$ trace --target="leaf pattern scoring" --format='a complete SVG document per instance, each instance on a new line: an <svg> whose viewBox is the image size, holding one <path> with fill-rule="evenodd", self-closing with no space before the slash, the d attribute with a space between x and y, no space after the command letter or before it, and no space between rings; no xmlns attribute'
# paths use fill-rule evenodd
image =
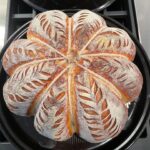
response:
<svg viewBox="0 0 150 150"><path fill-rule="evenodd" d="M6 82L3 88L3 93L4 99L9 110L17 115L26 116L34 115L34 126L38 133L56 141L65 141L72 137L75 133L85 140L91 143L97 143L112 139L121 133L128 119L128 110L126 106L127 103L135 100L139 95L142 88L143 80L142 75L139 70L133 62L136 52L136 48L132 40L126 32L121 29L108 27L104 19L100 16L87 10L82 10L70 17L58 10L52 10L37 15L30 23L27 33L27 39L20 39L12 42L4 54L2 62L5 70L8 74L9 78Z"/></svg>
<svg viewBox="0 0 150 150"><path fill-rule="evenodd" d="M90 74L85 71L84 71L76 77L76 92L78 101L77 106L79 110L77 116L78 114L79 131L80 135L83 139L87 139L89 136L88 141L94 143L98 141L104 141L115 136L119 134L126 121L127 117L127 109L121 101L114 93L109 91L109 89L96 79L93 78Z"/></svg>

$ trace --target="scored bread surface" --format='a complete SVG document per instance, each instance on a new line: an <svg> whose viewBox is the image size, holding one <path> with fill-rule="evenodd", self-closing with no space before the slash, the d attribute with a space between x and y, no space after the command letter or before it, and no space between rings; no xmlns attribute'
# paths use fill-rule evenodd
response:
<svg viewBox="0 0 150 150"><path fill-rule="evenodd" d="M17 115L26 116L34 115L34 126L37 131L44 136L57 141L63 141L72 137L74 133L78 134L80 137L89 142L94 143L102 142L117 136L123 129L128 118L128 110L125 104L135 100L139 95L142 89L143 79L139 70L133 62L136 53L136 49L135 45L129 36L124 30L107 26L105 20L100 16L88 10L82 10L70 17L58 10L54 10L39 14L34 18L29 26L27 33L27 39L20 39L13 42L6 51L3 57L2 63L5 70L10 77L5 84L3 90L4 99L9 110Z"/></svg>

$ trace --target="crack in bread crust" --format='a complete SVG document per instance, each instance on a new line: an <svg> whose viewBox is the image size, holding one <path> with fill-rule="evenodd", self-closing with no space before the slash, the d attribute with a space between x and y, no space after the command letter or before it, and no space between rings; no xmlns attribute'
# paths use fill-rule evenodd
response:
<svg viewBox="0 0 150 150"><path fill-rule="evenodd" d="M82 54L81 57L84 58L97 57L106 57L104 56L112 57L116 57L129 60L129 58L124 55L120 54L116 54L102 53L98 53L96 54Z"/></svg>
<svg viewBox="0 0 150 150"><path fill-rule="evenodd" d="M122 95L118 89L110 82L101 76L87 68L79 64L77 64L77 65L86 71L93 75L97 78L106 86L114 93L121 99L122 99Z"/></svg>

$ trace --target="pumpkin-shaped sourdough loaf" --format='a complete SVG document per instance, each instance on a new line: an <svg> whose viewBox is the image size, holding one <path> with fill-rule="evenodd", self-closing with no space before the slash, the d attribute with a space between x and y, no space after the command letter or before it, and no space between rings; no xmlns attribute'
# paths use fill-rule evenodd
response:
<svg viewBox="0 0 150 150"><path fill-rule="evenodd" d="M29 116L34 115L34 126L37 131L44 136L57 141L63 141L72 137L75 132L82 138L87 141L93 143L101 142L117 136L123 129L128 118L128 110L125 104L134 100L139 96L143 82L142 76L139 70L133 62L136 52L136 48L133 42L129 36L123 29L108 27L104 19L98 15L87 10L83 10L73 15L71 18L61 11L54 10L42 13L36 16L32 21L27 32L27 39L20 39L13 42L6 51L3 57L3 67L10 77L5 84L3 90L4 99L10 111L18 115L25 116Z"/></svg>

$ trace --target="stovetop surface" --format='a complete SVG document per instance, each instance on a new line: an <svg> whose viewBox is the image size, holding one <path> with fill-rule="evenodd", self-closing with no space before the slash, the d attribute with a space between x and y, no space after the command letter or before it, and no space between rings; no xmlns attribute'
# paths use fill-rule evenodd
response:
<svg viewBox="0 0 150 150"><path fill-rule="evenodd" d="M139 35L136 17L135 11L134 2L133 0L116 0L112 5L100 12L101 13L107 16L111 17L119 22L129 29L139 40ZM33 9L23 2L24 1L18 0L8 0L7 17L7 22L5 36L5 42L9 37L9 36L21 26L32 19L35 15L39 13L39 12ZM142 146L142 145L146 145L145 147L149 148L150 142L150 122L148 122L144 131L140 138L130 149L135 150L141 150ZM1 132L0 133L0 150L15 150L15 148L9 143ZM146 150L150 150L148 149L143 149Z"/></svg>

